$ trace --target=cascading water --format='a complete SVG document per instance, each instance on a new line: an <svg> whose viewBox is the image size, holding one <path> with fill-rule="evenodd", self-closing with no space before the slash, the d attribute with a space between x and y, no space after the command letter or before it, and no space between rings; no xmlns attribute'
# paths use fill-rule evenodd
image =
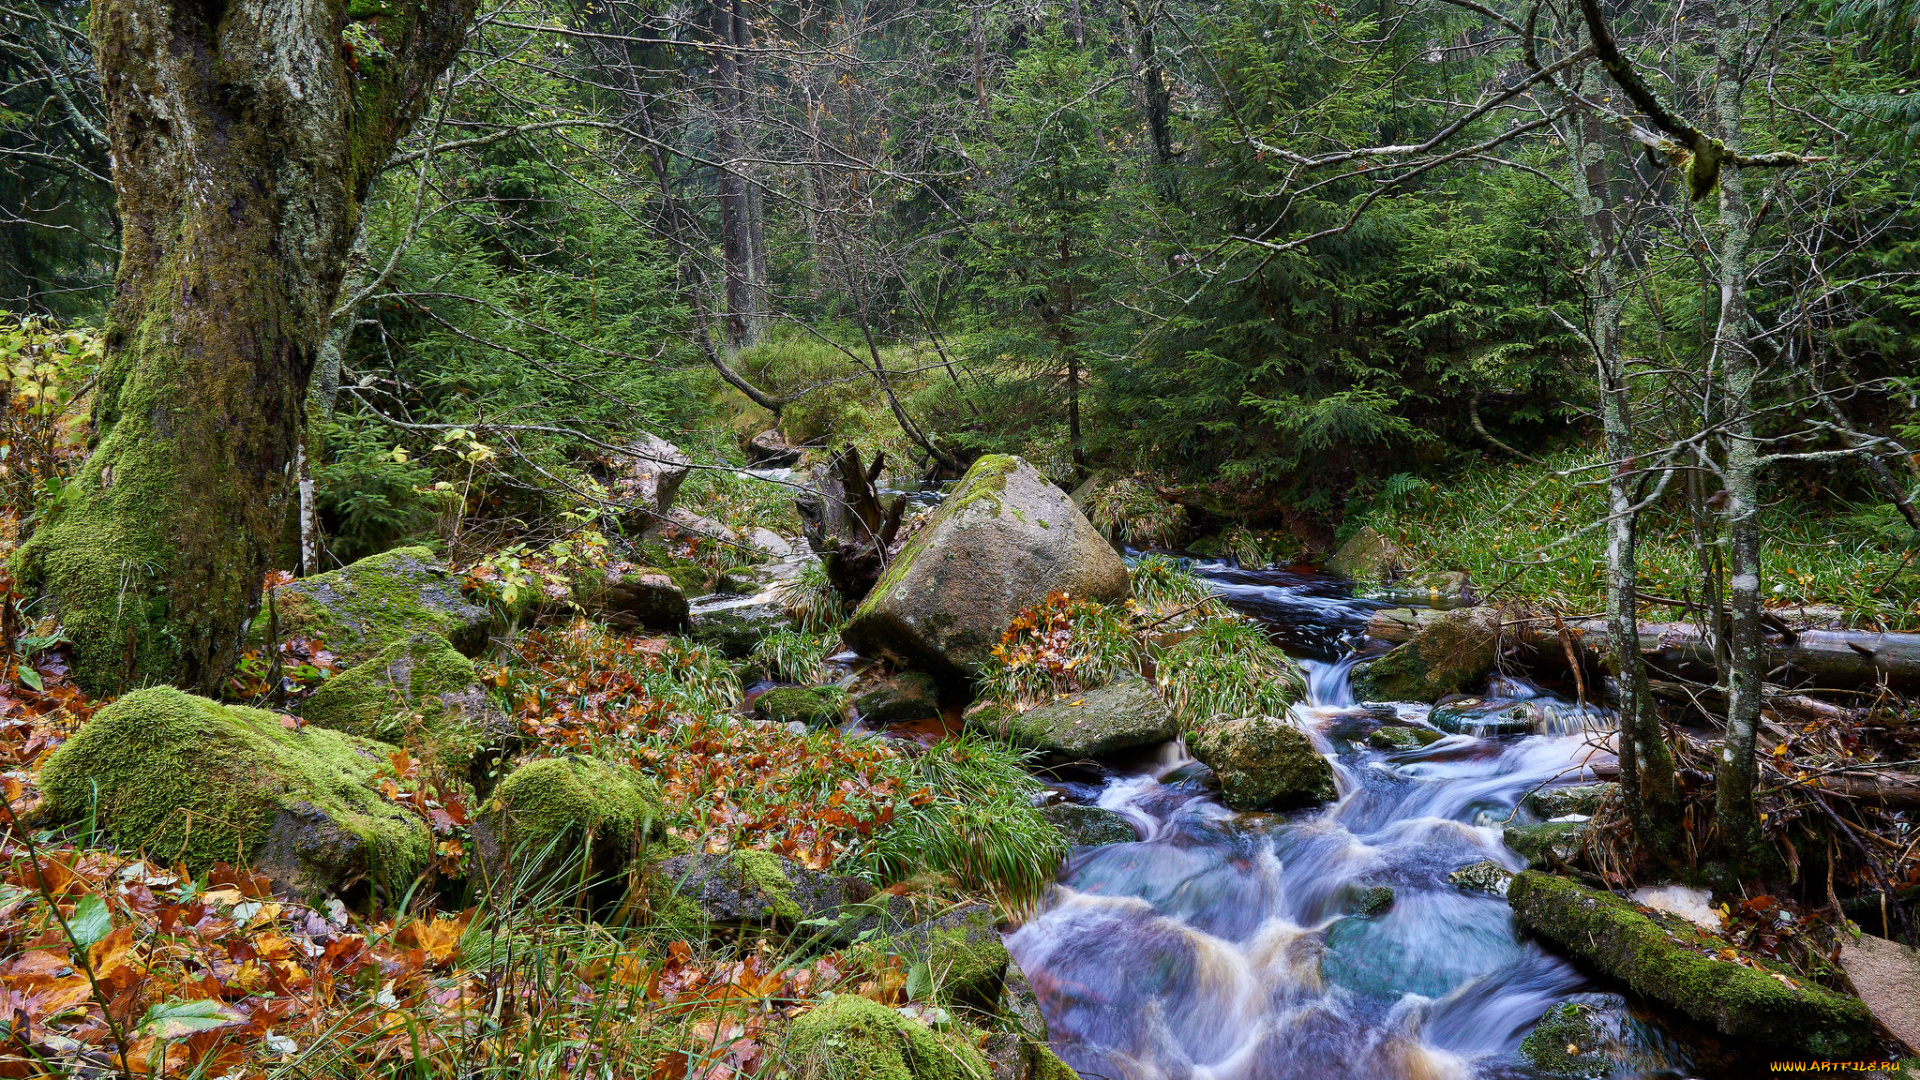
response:
<svg viewBox="0 0 1920 1080"><path fill-rule="evenodd" d="M1608 759L1578 721L1594 714L1523 684L1493 687L1509 701L1526 694L1545 734L1491 738L1455 734L1417 750L1381 753L1347 741L1342 730L1354 717L1348 649L1371 607L1328 578L1283 572L1201 567L1231 604L1266 623L1308 670L1309 698L1294 718L1336 765L1341 798L1315 812L1286 816L1234 813L1189 778L1178 743L1138 772L1071 790L1132 820L1140 841L1077 851L1043 909L1006 939L1037 994L1057 1053L1083 1076L1122 1080L1282 1080L1286 1078L1422 1078L1531 1075L1516 1049L1539 1018L1560 1001L1581 999L1617 1032L1615 1076L1677 1076L1687 1063L1658 1031L1629 1016L1621 999L1600 993L1572 966L1522 938L1503 899L1457 888L1446 880L1453 870L1487 859L1517 870L1524 862L1501 843L1502 826L1535 786L1590 777L1589 765ZM1400 705L1395 720L1419 723L1426 706Z"/></svg>

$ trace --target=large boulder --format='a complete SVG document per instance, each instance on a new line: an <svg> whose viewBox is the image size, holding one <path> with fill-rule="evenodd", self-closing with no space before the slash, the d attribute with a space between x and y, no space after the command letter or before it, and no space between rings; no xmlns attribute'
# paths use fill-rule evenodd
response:
<svg viewBox="0 0 1920 1080"><path fill-rule="evenodd" d="M1325 562L1324 567L1328 572L1357 581L1378 582L1389 579L1400 567L1401 556L1391 541L1370 526L1362 528L1350 538Z"/></svg>
<svg viewBox="0 0 1920 1080"><path fill-rule="evenodd" d="M493 612L467 600L453 575L428 547L402 547L364 558L341 569L292 582L273 590L274 609L281 638L297 636L321 640L344 664L361 664L388 647L424 631L440 634L463 654L474 656L484 649L496 622Z"/></svg>
<svg viewBox="0 0 1920 1080"><path fill-rule="evenodd" d="M1285 718L1259 715L1242 718L1212 721L1187 736L1189 751L1217 774L1225 803L1238 810L1284 810L1328 802L1337 796L1334 774L1328 761L1315 749L1306 734Z"/></svg>
<svg viewBox="0 0 1920 1080"><path fill-rule="evenodd" d="M1355 696L1372 701L1434 702L1450 694L1465 693L1481 685L1495 669L1498 660L1501 629L1500 613L1490 606L1450 610L1421 628L1415 637L1368 664L1354 679Z"/></svg>
<svg viewBox="0 0 1920 1080"><path fill-rule="evenodd" d="M977 461L926 523L905 545L841 632L848 645L871 657L886 657L955 680L969 678L1017 615L1057 591L1096 601L1118 600L1129 593L1127 566L1067 497L1021 458L993 454Z"/></svg>
<svg viewBox="0 0 1920 1080"><path fill-rule="evenodd" d="M387 647L376 656L327 680L301 707L301 716L312 725L353 735L421 748L441 763L469 772L495 759L518 739L518 726L497 707L479 684L475 665L436 633L419 633Z"/></svg>
<svg viewBox="0 0 1920 1080"><path fill-rule="evenodd" d="M695 513L683 507L674 507L657 518L645 534L650 539L656 539L704 542L710 544L733 546L741 544L739 534L722 522Z"/></svg>
<svg viewBox="0 0 1920 1080"><path fill-rule="evenodd" d="M991 705L968 714L968 727L1038 754L1045 760L1054 763L1101 758L1125 751L1160 745L1180 735L1177 721L1146 680L1130 675L1090 691L1059 697L1047 704L1021 714Z"/></svg>
<svg viewBox="0 0 1920 1080"><path fill-rule="evenodd" d="M571 586L574 602L587 616L617 629L673 630L685 627L691 608L684 589L667 571L646 567L625 569L592 569L576 578Z"/></svg>
<svg viewBox="0 0 1920 1080"><path fill-rule="evenodd" d="M1715 958L1729 944L1674 916L1660 921L1625 898L1537 871L1516 874L1508 889L1509 903L1522 925L1651 1001L1664 1004L1731 1038L1795 1056L1842 1060L1864 1058L1873 1043L1873 1017L1860 1001L1756 964L1752 966Z"/></svg>
<svg viewBox="0 0 1920 1080"><path fill-rule="evenodd" d="M395 749L388 745L309 725L267 711L224 705L165 686L132 691L99 712L51 756L38 777L46 799L37 814L50 821L91 819L119 848L143 850L160 863L183 862L196 874L220 862L252 864L289 896L358 895L364 885L396 898L430 859L434 842L426 821L407 807L382 799L375 783Z"/></svg>
<svg viewBox="0 0 1920 1080"><path fill-rule="evenodd" d="M987 1064L969 1040L956 1033L939 1033L916 1019L869 999L852 993L838 993L794 1020L789 1028L783 1058L799 1080L983 1080L990 1075Z"/></svg>
<svg viewBox="0 0 1920 1080"><path fill-rule="evenodd" d="M540 759L520 765L500 783L491 804L493 809L477 831L482 861L496 878L502 867L539 860L542 869L575 871L584 857L589 879L604 878L624 868L639 848L665 835L665 817L658 788L635 770L579 755Z"/></svg>
<svg viewBox="0 0 1920 1080"><path fill-rule="evenodd" d="M673 444L650 434L642 434L614 458L610 486L610 502L626 508L621 520L631 534L641 533L669 512L680 486L689 474L690 459Z"/></svg>

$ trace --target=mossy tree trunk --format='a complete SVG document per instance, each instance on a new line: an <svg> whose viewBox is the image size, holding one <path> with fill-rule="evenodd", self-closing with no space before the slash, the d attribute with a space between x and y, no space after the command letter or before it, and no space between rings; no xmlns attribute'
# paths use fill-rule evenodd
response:
<svg viewBox="0 0 1920 1080"><path fill-rule="evenodd" d="M96 0L90 21L108 113L124 247L107 328L107 355L93 408L93 454L17 560L22 581L45 598L74 642L78 678L97 692L162 681L207 691L217 690L237 659L274 543L282 534L308 382L368 188L456 53L473 18L476 0L427 0L412 4L335 0Z"/></svg>

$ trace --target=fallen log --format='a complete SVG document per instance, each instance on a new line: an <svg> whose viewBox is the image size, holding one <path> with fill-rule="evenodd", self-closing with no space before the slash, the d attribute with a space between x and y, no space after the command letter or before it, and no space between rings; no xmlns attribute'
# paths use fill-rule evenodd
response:
<svg viewBox="0 0 1920 1080"><path fill-rule="evenodd" d="M1792 636L1771 635L1765 643L1769 671L1803 674L1828 685L1854 685L1882 680L1899 686L1920 683L1920 634L1833 630L1808 630ZM1699 628L1685 623L1641 623L1638 631L1640 652L1651 664L1667 667L1696 666L1713 667L1715 660L1710 644ZM1605 621L1598 619L1570 620L1567 627L1578 631L1587 647L1604 656L1609 638Z"/></svg>

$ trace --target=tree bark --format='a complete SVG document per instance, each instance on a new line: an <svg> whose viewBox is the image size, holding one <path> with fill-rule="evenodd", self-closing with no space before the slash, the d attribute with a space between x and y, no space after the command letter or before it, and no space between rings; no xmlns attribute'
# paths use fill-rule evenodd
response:
<svg viewBox="0 0 1920 1080"><path fill-rule="evenodd" d="M758 340L759 312L753 244L752 200L744 164L746 116L745 74L740 58L751 42L750 24L743 8L744 0L714 0L712 6L713 34L720 47L716 51L714 78L716 155L718 163L717 189L725 280L726 312L724 326L728 345L738 348Z"/></svg>
<svg viewBox="0 0 1920 1080"><path fill-rule="evenodd" d="M1757 362L1751 343L1747 292L1752 236L1751 212L1745 197L1743 170L1735 164L1720 171L1718 217L1714 225L1719 307L1711 356L1720 374L1723 417L1728 548L1728 720L1715 782L1715 828L1724 853L1735 866L1745 866L1751 853L1763 850L1754 799L1756 779L1755 746L1766 663L1761 607L1759 507L1761 456L1755 429ZM1740 145L1747 45L1747 24L1738 4L1725 3L1716 9L1716 76L1712 97L1715 137L1728 146Z"/></svg>
<svg viewBox="0 0 1920 1080"><path fill-rule="evenodd" d="M107 353L93 412L92 455L48 520L17 556L22 582L47 598L74 644L75 675L95 693L158 680L209 692L219 689L239 655L276 539L281 537L308 382L368 188L459 48L474 14L475 0L433 0L381 8L349 26L346 0L233 0L213 4L162 0L97 0L90 21L107 109L124 243L106 334Z"/></svg>
<svg viewBox="0 0 1920 1080"><path fill-rule="evenodd" d="M1675 853L1674 832L1679 798L1673 761L1649 693L1645 666L1637 648L1637 487L1642 474L1636 463L1632 391L1620 337L1625 301L1621 286L1624 237L1613 188L1613 169L1617 161L1599 118L1584 110L1571 119L1568 139L1580 177L1573 190L1588 242L1588 335L1596 359L1605 449L1612 466L1607 479L1606 614L1620 686L1620 764L1623 804L1638 839L1651 852L1670 859ZM1597 85L1600 73L1590 70L1586 80Z"/></svg>

